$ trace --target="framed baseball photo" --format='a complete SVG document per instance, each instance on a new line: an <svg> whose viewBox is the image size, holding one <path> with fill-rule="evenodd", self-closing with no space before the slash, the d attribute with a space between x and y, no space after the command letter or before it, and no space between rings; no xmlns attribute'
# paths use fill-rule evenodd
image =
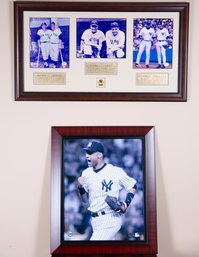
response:
<svg viewBox="0 0 199 257"><path fill-rule="evenodd" d="M15 100L64 101L187 101L187 76L188 54L189 2L152 2L148 3L128 2L108 2L104 3L96 2L37 2L15 1L14 5L15 65Z"/></svg>
<svg viewBox="0 0 199 257"><path fill-rule="evenodd" d="M155 157L154 126L138 126L116 127L99 126L97 127L52 127L52 166L51 183L51 253L52 257L59 256L78 256L82 254L85 256L97 256L97 254L114 254L128 256L156 256L157 252L156 198L155 163Z"/></svg>

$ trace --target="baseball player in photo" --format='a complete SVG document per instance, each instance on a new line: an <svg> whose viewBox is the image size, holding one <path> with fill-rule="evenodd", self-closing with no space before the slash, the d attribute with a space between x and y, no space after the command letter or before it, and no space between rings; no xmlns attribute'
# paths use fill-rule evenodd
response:
<svg viewBox="0 0 199 257"><path fill-rule="evenodd" d="M166 61L166 48L168 45L167 38L168 40L169 34L168 29L165 27L163 22L161 21L158 22L158 27L156 31L157 40L156 44L157 56L158 60L158 64L157 68L166 68L168 65Z"/></svg>
<svg viewBox="0 0 199 257"><path fill-rule="evenodd" d="M79 192L83 201L89 201L89 205L88 209L91 213L91 223L93 230L90 240L114 240L117 233L120 229L122 225L122 214L125 212L132 201L136 190L136 181L131 177L129 177L123 169L112 165L105 162L104 157L104 148L101 142L97 141L91 141L84 150L86 151L86 156L88 167L82 173L82 174L78 179L78 186ZM127 193L125 201L121 202L118 200L120 189L125 189Z"/></svg>
<svg viewBox="0 0 199 257"><path fill-rule="evenodd" d="M38 40L37 40L39 48L41 48L42 57L44 62L44 68L48 68L49 65L48 60L49 62L50 45L50 40L51 32L48 28L47 30L47 25L45 22L41 24L41 30L40 28L37 32L37 36Z"/></svg>
<svg viewBox="0 0 199 257"><path fill-rule="evenodd" d="M103 41L105 41L105 37L104 33L100 30L98 28L98 24L97 20L92 20L90 24L90 28L84 31L81 37L80 50L79 54L80 53L82 53L84 54L84 58L100 58L100 53L102 46Z"/></svg>
<svg viewBox="0 0 199 257"><path fill-rule="evenodd" d="M112 22L111 24L111 28L110 30L106 32L106 36L107 54L107 58L120 58L124 57L125 53L124 54L125 40L125 33L119 29L119 24L116 22Z"/></svg>
<svg viewBox="0 0 199 257"><path fill-rule="evenodd" d="M51 27L50 44L50 53L51 63L53 64L53 68L56 68L57 66L58 59L59 55L59 49L61 49L62 37L62 33L60 29L56 26L55 22L51 22Z"/></svg>
<svg viewBox="0 0 199 257"><path fill-rule="evenodd" d="M146 58L145 62L146 68L149 68L150 56L150 52L152 44L153 39L155 36L155 31L151 26L151 22L149 19L147 22L146 20L146 25L142 28L137 36L137 38L141 38L142 40L139 46L139 50L138 52L136 61L135 66L139 68L140 61L143 51L146 50Z"/></svg>

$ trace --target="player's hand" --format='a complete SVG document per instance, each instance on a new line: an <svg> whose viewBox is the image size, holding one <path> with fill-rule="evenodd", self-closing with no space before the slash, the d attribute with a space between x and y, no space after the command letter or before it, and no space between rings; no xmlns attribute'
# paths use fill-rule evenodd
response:
<svg viewBox="0 0 199 257"><path fill-rule="evenodd" d="M122 202L120 202L121 209L121 213L125 213L127 208L127 206Z"/></svg>
<svg viewBox="0 0 199 257"><path fill-rule="evenodd" d="M85 183L85 177L82 176L78 178L78 187L83 187Z"/></svg>

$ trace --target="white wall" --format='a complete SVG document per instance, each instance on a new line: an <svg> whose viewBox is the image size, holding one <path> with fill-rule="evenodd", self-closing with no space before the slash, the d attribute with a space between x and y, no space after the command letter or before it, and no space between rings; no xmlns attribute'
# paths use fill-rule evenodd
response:
<svg viewBox="0 0 199 257"><path fill-rule="evenodd" d="M13 13L12 2L8 0L1 0L0 11L1 36L0 45L1 56L0 69L0 118L1 122L0 129L0 257L49 257L50 241L50 131L52 125L78 125L155 125L156 130L157 192L158 229L159 257L197 257L199 253L199 206L198 202L199 188L199 159L198 155L199 141L199 119L198 115L199 103L198 64L199 57L198 46L199 39L198 26L199 1L191 0L190 19L189 62L188 97L188 102L184 103L148 102L116 102L112 103L106 102L14 102L13 49Z"/></svg>

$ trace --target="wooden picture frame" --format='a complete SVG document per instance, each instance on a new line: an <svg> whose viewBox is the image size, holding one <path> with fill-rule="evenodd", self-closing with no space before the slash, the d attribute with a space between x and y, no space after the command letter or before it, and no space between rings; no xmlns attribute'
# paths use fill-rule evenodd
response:
<svg viewBox="0 0 199 257"><path fill-rule="evenodd" d="M15 57L14 61L15 71L15 100L20 101L183 101L187 101L188 39L189 19L189 2L152 2L148 3L140 2L109 2L105 3L95 2L36 2L16 1L14 5L14 39ZM96 43L97 47L89 45L84 39L83 32L90 27L93 20L98 23L98 27L102 31L100 45ZM145 40L141 32L141 27L145 27L147 23L151 23L151 38ZM46 24L49 34L48 39L41 39L39 32L41 24ZM167 35L159 37L157 32L159 22L168 31ZM58 30L59 45L52 36L53 32L50 27L53 22ZM150 49L150 64L144 63L146 49ZM114 29L113 24L120 32L120 39L116 40L116 36L112 34ZM142 55L138 65L136 61L138 55ZM113 44L109 47L111 37L114 37ZM146 45L140 46L143 39ZM163 60L166 52L167 60ZM123 36L123 43L119 43ZM56 47L56 53L52 53ZM143 52L139 54L141 47ZM44 48L44 44L49 46Z"/></svg>
<svg viewBox="0 0 199 257"><path fill-rule="evenodd" d="M52 127L52 153L51 193L51 253L52 257L65 256L99 256L113 254L116 256L140 256L144 257L151 256L156 256L157 252L157 235L156 212L156 192L155 169L155 130L153 126L117 126L77 127L66 127ZM141 213L144 213L143 218L143 226L141 230L137 228L136 233L132 232L128 233L128 239L118 239L109 241L99 240L90 241L90 236L83 239L79 237L72 239L73 235L79 236L87 232L68 230L68 224L66 232L65 229L65 221L67 225L69 221L68 207L75 202L67 201L67 207L65 201L65 194L70 195L71 189L78 196L76 185L77 177L81 174L76 165L75 162L81 163L82 157L82 149L86 142L93 140L94 138L102 142L107 150L105 155L108 159L111 152L113 154L117 151L118 143L120 146L118 153L122 152L122 145L127 144L130 150L132 157L136 159L136 155L132 154L132 150L138 154L141 165L139 172L141 176L136 193L140 195L142 191L143 197L142 201L143 205ZM75 164L76 168L74 172L78 171L77 175L66 175L67 168L71 171ZM122 159L127 153L125 149L124 154L117 159ZM71 224L74 226L75 222L74 219ZM80 224L85 224L85 220ZM77 159L72 158L76 155ZM132 208L135 203L132 202ZM140 236L142 232L144 237ZM128 215L127 211L124 215ZM67 236L65 239L65 231ZM131 213L131 208L128 213ZM136 160L134 164L136 167ZM70 156L68 160L67 156ZM68 179L70 176L70 182Z"/></svg>

